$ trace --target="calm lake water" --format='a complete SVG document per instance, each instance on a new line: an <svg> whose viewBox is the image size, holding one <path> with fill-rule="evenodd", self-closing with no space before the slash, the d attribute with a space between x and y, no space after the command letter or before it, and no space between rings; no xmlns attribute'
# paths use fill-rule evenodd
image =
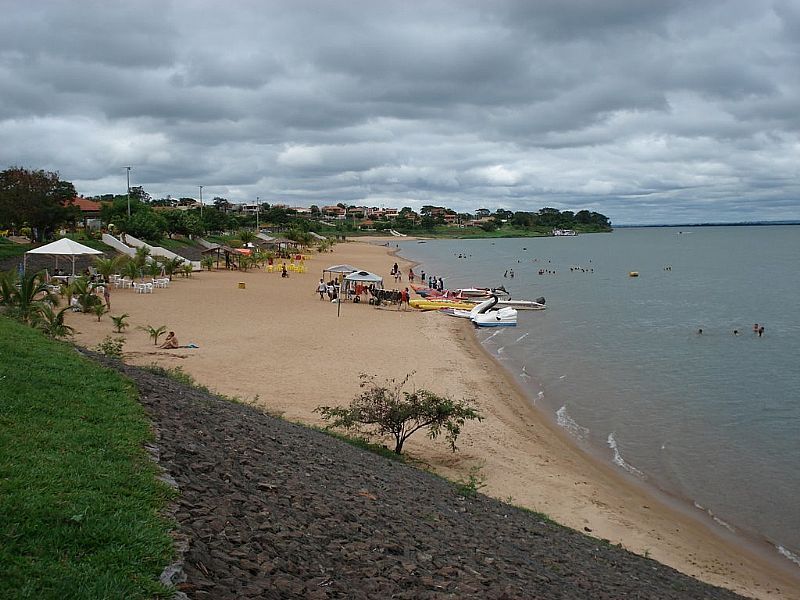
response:
<svg viewBox="0 0 800 600"><path fill-rule="evenodd" d="M516 299L546 296L548 309L536 312L519 312L518 327L477 331L480 341L518 378L537 407L567 430L579 445L612 461L618 468L692 505L720 527L751 538L765 539L788 560L800 565L800 274L800 227L635 228L575 237L489 240L431 240L425 243L400 242L401 255L420 263L416 270L443 277L446 288L504 284ZM752 332L754 322L766 327L762 338ZM503 277L507 269L514 270L514 278ZM629 271L639 271L639 278L628 277Z"/></svg>

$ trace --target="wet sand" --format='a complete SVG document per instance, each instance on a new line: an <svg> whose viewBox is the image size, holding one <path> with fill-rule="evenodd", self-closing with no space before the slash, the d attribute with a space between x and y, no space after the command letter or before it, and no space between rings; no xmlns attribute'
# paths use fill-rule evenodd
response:
<svg viewBox="0 0 800 600"><path fill-rule="evenodd" d="M284 278L258 269L247 273L220 271L196 273L190 279L176 278L168 289L158 289L151 295L134 294L132 290L112 289L112 315L130 313L124 360L133 364L181 368L214 391L248 401L296 422L323 424L313 410L320 405L345 405L359 392L359 373L400 380L411 372L413 385L441 394L474 399L485 419L480 423L467 423L453 455L443 442L431 442L421 432L407 441L405 452L449 479L465 479L472 469L479 469L486 485L482 492L546 514L556 521L641 554L645 554L697 578L758 598L795 598L800 596L800 576L755 552L738 546L699 520L658 499L620 473L578 450L559 430L533 408L512 377L481 348L467 320L447 318L437 314L351 303L335 304L320 300L315 290L324 267L345 262L384 276L386 287L394 287L389 272L394 261L407 273L409 264L387 253L393 249L361 241L335 245L333 252L315 256L305 263L309 272ZM110 318L76 314L67 319L78 331L76 342L91 347L113 332ZM197 343L198 349L159 350L138 326L161 326L175 331L181 344Z"/></svg>

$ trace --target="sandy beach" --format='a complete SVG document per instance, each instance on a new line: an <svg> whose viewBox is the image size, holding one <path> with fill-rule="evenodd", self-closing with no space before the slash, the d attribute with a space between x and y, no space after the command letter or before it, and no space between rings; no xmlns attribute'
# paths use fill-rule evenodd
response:
<svg viewBox="0 0 800 600"><path fill-rule="evenodd" d="M438 473L455 480L466 478L472 469L479 469L486 485L482 492L544 513L563 524L660 561L697 578L758 598L800 598L800 577L754 550L740 547L688 513L660 499L611 468L579 451L558 429L534 409L514 381L479 345L467 320L444 318L437 314L352 303L334 304L321 300L315 290L324 267L345 262L384 276L387 288L394 284L388 273L396 261L407 274L409 264L389 254L394 246L379 246L376 239L336 244L333 252L314 256L306 264L309 272L284 278L260 269L244 273L221 270L194 274L191 278L175 278L170 287L143 296L128 289L112 289L112 315L129 314L130 327L124 335L126 363L181 368L214 391L250 402L297 422L322 424L314 409L320 405L346 405L359 391L359 373L398 380L413 372L412 383L440 394L474 399L485 420L467 425L459 441L459 452L451 454L443 442L431 442L421 433L407 441L406 452ZM110 318L71 313L68 323L77 329L76 342L91 348L108 335L115 336ZM181 344L197 344L197 349L158 350L140 326L149 325L175 331Z"/></svg>

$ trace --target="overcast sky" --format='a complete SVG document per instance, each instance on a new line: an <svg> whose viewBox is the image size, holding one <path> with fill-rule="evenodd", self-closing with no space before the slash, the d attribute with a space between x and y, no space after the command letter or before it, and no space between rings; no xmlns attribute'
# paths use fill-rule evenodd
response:
<svg viewBox="0 0 800 600"><path fill-rule="evenodd" d="M479 208L535 211L543 207L602 212L616 224L800 219L800 1L741 0L737 2L614 0L430 1L164 1L0 0L0 168L19 166L57 171L82 194L125 193L125 165L132 165L131 182L157 197L203 196L304 206L338 203L397 207L435 204L470 213Z"/></svg>

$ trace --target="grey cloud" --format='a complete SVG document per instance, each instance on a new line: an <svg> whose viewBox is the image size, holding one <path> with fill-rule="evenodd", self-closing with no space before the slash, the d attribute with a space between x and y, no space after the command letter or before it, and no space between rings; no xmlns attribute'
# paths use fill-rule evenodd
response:
<svg viewBox="0 0 800 600"><path fill-rule="evenodd" d="M646 3L633 0L609 0L405 3L401 2L241 1L223 7L214 2L118 3L20 2L0 0L6 18L0 24L0 163L57 169L84 194L106 193L124 179L121 165L134 164L134 180L156 196L204 194L298 204L338 202L410 205L441 203L466 212L480 207L535 210L543 206L601 211L616 222L737 220L737 214L798 218L798 136L800 11L795 3L760 1Z"/></svg>

